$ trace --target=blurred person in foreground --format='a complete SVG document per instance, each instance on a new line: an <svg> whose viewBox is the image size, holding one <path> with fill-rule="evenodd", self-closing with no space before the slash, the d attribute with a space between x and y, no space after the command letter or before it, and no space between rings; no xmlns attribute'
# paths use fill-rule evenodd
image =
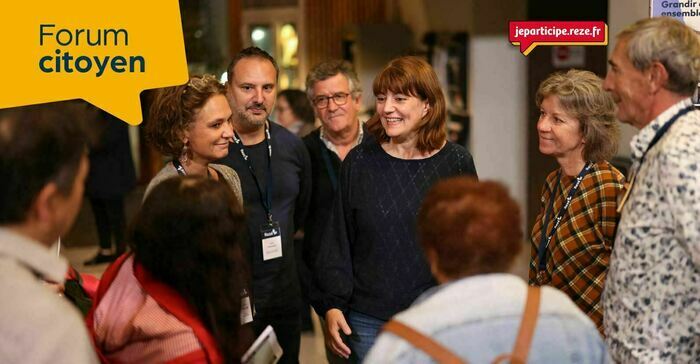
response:
<svg viewBox="0 0 700 364"><path fill-rule="evenodd" d="M309 134L315 127L314 111L310 102L306 95L303 91L294 89L287 89L280 92L277 96L277 101L275 105L275 122L284 127L291 132L301 138Z"/></svg>
<svg viewBox="0 0 700 364"><path fill-rule="evenodd" d="M98 362L82 318L76 308L49 288L47 281L62 286L69 264L50 247L63 235L69 231L81 206L85 180L88 172L87 143L85 132L79 122L84 116L77 104L64 102L0 110L0 169L2 173L0 180L0 293L0 363L90 363Z"/></svg>
<svg viewBox="0 0 700 364"><path fill-rule="evenodd" d="M542 190L541 208L531 232L531 256L528 282L533 285L550 285L566 293L593 321L602 334L603 330L603 313L601 299L619 215L616 210L618 197L623 193L623 175L606 160L613 157L618 145L619 128L615 116L615 107L612 97L603 90L601 79L590 71L571 70L566 72L552 74L540 84L536 97L536 104L541 109L537 125L540 152L557 160L559 167L548 175Z"/></svg>
<svg viewBox="0 0 700 364"><path fill-rule="evenodd" d="M621 215L603 296L604 326L613 359L622 362L649 363L700 363L700 113L693 107L691 99L700 79L700 39L693 29L672 18L658 17L639 21L622 31L609 61L610 67L604 82L605 89L611 93L618 107L617 118L641 130L631 140L632 164L626 196L622 199Z"/></svg>
<svg viewBox="0 0 700 364"><path fill-rule="evenodd" d="M159 183L146 198L134 221L129 241L132 252L121 256L107 270L102 277L93 309L88 318L88 325L94 333L96 345L103 359L109 362L138 363L184 362L211 363L233 363L239 361L243 350L249 343L240 322L241 299L240 293L245 281L246 270L239 243L245 231L243 210L239 200L227 186L201 176L175 176Z"/></svg>
<svg viewBox="0 0 700 364"><path fill-rule="evenodd" d="M329 339L326 344L335 353L354 362L361 362L373 343L382 325L395 314L406 308L422 293L435 284L423 252L416 239L415 230L416 215L422 199L429 188L441 179L458 175L477 175L471 155L464 147L448 142L445 127L447 116L444 97L434 70L424 59L409 56L392 60L375 79L373 86L377 112L367 127L376 137L355 146L348 154L341 167L338 188L329 221L320 244L315 269L315 277L324 296L314 303L316 311L325 315Z"/></svg>
<svg viewBox="0 0 700 364"><path fill-rule="evenodd" d="M478 182L472 178L457 177L438 182L427 194L418 215L418 235L434 276L440 285L426 292L408 309L395 316L387 325L367 357L366 363L418 363L443 362L460 363L464 362L483 363L507 360L518 363L604 363L609 361L605 345L591 320L579 310L569 297L554 288L529 286L520 278L507 272L522 247L522 234L519 210L516 203L501 184L493 182ZM433 349L418 349L421 343L433 343Z"/></svg>

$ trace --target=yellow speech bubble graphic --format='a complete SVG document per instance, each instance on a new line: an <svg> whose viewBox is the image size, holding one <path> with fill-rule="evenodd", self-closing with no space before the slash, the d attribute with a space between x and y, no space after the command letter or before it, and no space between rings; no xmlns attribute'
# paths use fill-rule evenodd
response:
<svg viewBox="0 0 700 364"><path fill-rule="evenodd" d="M78 0L67 2L42 0L38 1L8 1L0 5L0 42L4 50L0 62L0 69L4 74L4 84L0 91L0 108L20 106L81 98L131 124L139 124L142 120L139 92L148 89L187 83L188 75L178 0L112 1Z"/></svg>

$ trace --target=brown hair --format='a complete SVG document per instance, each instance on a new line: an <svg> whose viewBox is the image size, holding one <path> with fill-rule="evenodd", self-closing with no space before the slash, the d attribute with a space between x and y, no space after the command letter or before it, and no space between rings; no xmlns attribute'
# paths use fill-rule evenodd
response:
<svg viewBox="0 0 700 364"><path fill-rule="evenodd" d="M211 97L215 95L226 95L226 88L212 75L205 75L201 76L192 76L187 84L163 88L157 91L149 113L149 119L146 124L146 135L150 142L163 154L176 159L182 154L184 145L181 139L183 133L194 120L196 115Z"/></svg>
<svg viewBox="0 0 700 364"><path fill-rule="evenodd" d="M536 104L539 108L543 100L550 96L556 96L564 109L573 117L579 120L582 134L585 141L583 152L583 158L588 161L602 161L613 157L618 148L619 128L615 116L616 109L614 101L611 95L603 89L602 80L592 72L572 69L564 73L558 72L551 75L540 84L536 96Z"/></svg>
<svg viewBox="0 0 700 364"><path fill-rule="evenodd" d="M377 76L373 83L373 92L375 96L389 91L416 97L428 103L430 107L427 113L419 125L417 131L418 135L417 148L422 154L439 149L446 140L446 121L447 117L446 104L437 76L431 66L421 58L413 56L406 56L392 60ZM379 119L379 115L376 113L367 123L368 130L376 137L379 143L388 142L389 138L382 126Z"/></svg>
<svg viewBox="0 0 700 364"><path fill-rule="evenodd" d="M257 58L269 61L275 69L276 73L276 80L279 74L279 67L274 58L266 51L254 46L252 46L244 49L237 53L233 58L229 64L227 68L227 75L228 83L230 83L233 77L233 71L236 65L240 60L248 58Z"/></svg>
<svg viewBox="0 0 700 364"><path fill-rule="evenodd" d="M0 109L0 168L4 172L0 182L0 224L18 223L25 220L33 202L42 189L49 183L55 183L60 193L66 197L73 189L82 159L87 155L87 139L86 125L82 122L92 116L90 109L83 101L65 101L60 102L18 107L14 108Z"/></svg>
<svg viewBox="0 0 700 364"><path fill-rule="evenodd" d="M226 363L240 362L240 357L249 344L246 339L246 328L240 324L241 290L247 286L249 281L249 270L241 249L241 245L247 230L243 208L228 185L198 176L175 176L157 184L146 198L132 225L129 238L135 261L139 263L156 279L178 292L194 309L198 317L214 338Z"/></svg>
<svg viewBox="0 0 700 364"><path fill-rule="evenodd" d="M523 245L523 236L518 205L509 195L505 187L497 182L481 182L469 177L454 177L437 182L426 195L418 214L418 237L426 252L434 252L438 271L451 279L455 279L472 275L507 271Z"/></svg>
<svg viewBox="0 0 700 364"><path fill-rule="evenodd" d="M350 92L353 97L357 97L362 91L359 79L351 63L343 60L328 60L320 63L313 67L309 72L306 79L306 90L309 101L314 99L313 88L316 83L328 79L341 73L348 81Z"/></svg>

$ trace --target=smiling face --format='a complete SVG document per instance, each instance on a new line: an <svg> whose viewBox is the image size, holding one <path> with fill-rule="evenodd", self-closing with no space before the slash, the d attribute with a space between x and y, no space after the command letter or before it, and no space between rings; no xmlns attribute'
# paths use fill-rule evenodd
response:
<svg viewBox="0 0 700 364"><path fill-rule="evenodd" d="M376 95L376 107L377 113L380 117L381 124L390 139L400 142L413 139L417 137L417 132L423 118L427 113L430 107L427 101L422 100L417 97L386 91L386 93Z"/></svg>
<svg viewBox="0 0 700 364"><path fill-rule="evenodd" d="M642 128L652 120L648 117L653 98L651 91L647 73L636 69L629 59L627 53L627 40L620 40L616 45L609 61L610 66L603 84L604 89L611 93L617 106L617 118L621 121L632 125L638 128Z"/></svg>
<svg viewBox="0 0 700 364"><path fill-rule="evenodd" d="M341 72L334 76L314 83L312 90L313 92L313 104L315 112L321 121L325 130L336 134L359 126L357 117L361 104L359 95L353 95L348 79ZM345 102L341 105L337 104L333 97L335 95L347 95ZM328 103L326 107L318 107L316 100L322 97L326 97Z"/></svg>
<svg viewBox="0 0 700 364"><path fill-rule="evenodd" d="M231 77L227 85L227 96L231 109L234 114L234 121L241 124L246 129L252 128L256 129L263 126L273 108L276 97L276 70L270 61L257 57L248 57L240 60L235 64Z"/></svg>
<svg viewBox="0 0 700 364"><path fill-rule="evenodd" d="M233 131L231 121L232 112L225 96L218 94L209 98L202 108L197 112L193 121L183 133L183 142L188 145L192 153L192 159L206 164L228 156L228 150L229 142L233 136Z"/></svg>
<svg viewBox="0 0 700 364"><path fill-rule="evenodd" d="M540 115L537 125L539 140L539 149L542 154L554 157L558 159L563 158L583 158L584 141L580 121L570 115L561 105L557 96L551 95L543 99L540 106Z"/></svg>

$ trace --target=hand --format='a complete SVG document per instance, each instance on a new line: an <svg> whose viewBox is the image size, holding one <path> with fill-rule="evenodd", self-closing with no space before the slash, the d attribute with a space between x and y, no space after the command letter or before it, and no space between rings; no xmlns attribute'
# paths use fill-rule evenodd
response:
<svg viewBox="0 0 700 364"><path fill-rule="evenodd" d="M338 330L342 330L345 335L350 335L352 332L346 321L346 320L342 312L338 309L329 309L325 315L326 323L326 329L328 333L326 337L326 345L336 354L346 359L348 359L351 353L350 349L343 341Z"/></svg>

